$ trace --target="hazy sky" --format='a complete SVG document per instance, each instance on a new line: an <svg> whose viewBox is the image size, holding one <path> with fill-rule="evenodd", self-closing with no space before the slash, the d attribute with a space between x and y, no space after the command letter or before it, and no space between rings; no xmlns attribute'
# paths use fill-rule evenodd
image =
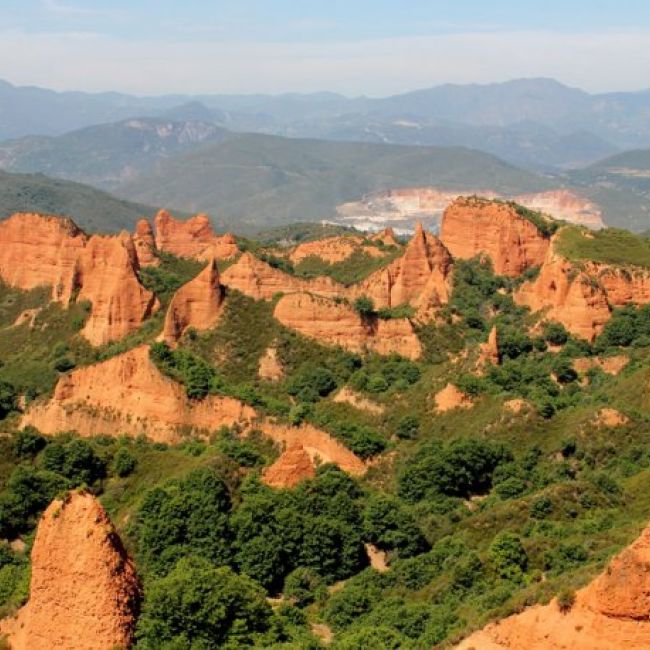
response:
<svg viewBox="0 0 650 650"><path fill-rule="evenodd" d="M650 0L281 0L0 0L0 77L17 84L35 84L56 89L113 90L144 94L173 92L192 93L236 93L334 90L350 95L382 95L449 82L463 83L500 81L518 77L547 76L593 91L650 89Z"/></svg>

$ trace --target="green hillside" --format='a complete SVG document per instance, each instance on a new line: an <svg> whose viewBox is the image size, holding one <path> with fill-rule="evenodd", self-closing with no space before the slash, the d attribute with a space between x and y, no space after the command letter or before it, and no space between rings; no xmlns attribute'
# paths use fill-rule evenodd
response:
<svg viewBox="0 0 650 650"><path fill-rule="evenodd" d="M81 228L95 231L110 232L125 228L131 230L138 219L142 217L153 217L157 208L120 199L100 190L74 182L49 178L41 174L13 174L0 171L0 218L5 218L16 212L38 212L72 217Z"/></svg>
<svg viewBox="0 0 650 650"><path fill-rule="evenodd" d="M115 193L131 200L160 205L172 205L190 212L205 211L212 215L219 227L228 226L240 231L258 230L263 227L333 217L337 204L358 199L368 192L396 187L430 185L462 191L486 187L500 192L513 194L548 189L551 185L547 179L514 167L490 155L462 148L400 146L364 143L349 143L294 139L250 134L233 135L221 143L205 145L188 153L161 161L154 170L116 188Z"/></svg>

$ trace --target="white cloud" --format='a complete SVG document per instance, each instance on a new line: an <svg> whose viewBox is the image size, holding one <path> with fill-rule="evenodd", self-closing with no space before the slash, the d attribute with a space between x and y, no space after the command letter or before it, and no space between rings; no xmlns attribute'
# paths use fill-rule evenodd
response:
<svg viewBox="0 0 650 650"><path fill-rule="evenodd" d="M521 77L548 76L591 91L640 89L650 86L650 30L629 32L575 33L542 32L454 33L427 37L388 39L341 43L244 43L137 41L124 41L94 34L27 34L19 32L0 33L0 77L18 84L36 84L57 89L114 90L143 94L174 93L224 93L334 90L351 95L381 95L445 83L483 83Z"/></svg>

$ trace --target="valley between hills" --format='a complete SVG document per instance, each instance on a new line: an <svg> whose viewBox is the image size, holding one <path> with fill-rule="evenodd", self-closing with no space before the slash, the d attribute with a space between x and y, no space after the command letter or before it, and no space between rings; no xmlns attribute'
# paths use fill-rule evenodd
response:
<svg viewBox="0 0 650 650"><path fill-rule="evenodd" d="M217 231L206 214L186 218L162 209L117 234L94 233L67 217L17 211L0 223L0 632L5 647L20 650L275 648L420 648L578 650L650 647L649 441L650 323L650 242L646 237L596 221L581 209L555 218L531 201L503 196L420 196L416 199L444 200L436 236L421 222L406 236L389 227L366 231L331 225L289 225L253 237ZM392 197L400 210L414 195ZM123 204L127 221L139 206Z"/></svg>

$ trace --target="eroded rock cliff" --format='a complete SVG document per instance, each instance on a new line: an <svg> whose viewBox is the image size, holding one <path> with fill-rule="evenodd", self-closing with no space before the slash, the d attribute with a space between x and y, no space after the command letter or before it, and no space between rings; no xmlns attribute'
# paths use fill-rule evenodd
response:
<svg viewBox="0 0 650 650"><path fill-rule="evenodd" d="M371 350L381 354L396 353L410 359L418 359L422 352L422 347L409 319L395 319L385 320L374 318L363 318L346 303L305 293L295 293L283 296L278 302L274 311L275 318L285 325L308 337L329 345L337 345L355 352Z"/></svg>
<svg viewBox="0 0 650 650"><path fill-rule="evenodd" d="M111 650L131 647L141 594L135 569L105 511L94 496L84 493L71 493L62 500L55 500L46 510L39 523L32 551L32 567L29 600L13 619L7 619L0 624L0 633L7 634L11 650L48 650L56 648L67 650Z"/></svg>
<svg viewBox="0 0 650 650"><path fill-rule="evenodd" d="M136 329L160 307L155 296L141 285L137 275L138 263L135 247L132 239L125 231L117 236L104 236L94 235L88 241L79 258L77 281L79 286L78 301L90 301L92 305L91 313L81 333L94 345L100 345L123 337Z"/></svg>
<svg viewBox="0 0 650 650"><path fill-rule="evenodd" d="M160 373L149 357L149 346L141 346L100 363L77 369L61 378L51 399L44 403L33 403L23 417L23 425L31 424L46 434L75 430L85 436L104 434L137 436L142 433L157 441L173 443L181 439L181 430L213 431L223 425L244 424L255 417L255 410L229 397L208 396L201 400L189 400L183 387Z"/></svg>
<svg viewBox="0 0 650 650"><path fill-rule="evenodd" d="M518 614L492 624L471 636L457 646L458 650L490 650L527 648L531 650L617 650L621 648L640 650L650 647L650 526L641 535L636 541L613 559L605 571L585 588L577 592L575 603L568 611L563 612L555 599L550 604L531 607Z"/></svg>
<svg viewBox="0 0 650 650"><path fill-rule="evenodd" d="M97 345L121 338L141 325L158 307L155 297L140 284L137 273L139 267L136 249L131 236L124 232L116 236L86 236L70 219L32 214L17 214L0 223L0 278L9 285L24 289L45 285L52 287L52 299L67 305L73 300L89 301L92 306L89 318L81 333L93 344Z"/></svg>
<svg viewBox="0 0 650 650"><path fill-rule="evenodd" d="M216 260L212 259L200 274L180 288L174 295L171 300L166 314L163 331L163 339L170 343L175 343L189 327L198 330L209 329L215 325L220 315L223 297Z"/></svg>
<svg viewBox="0 0 650 650"><path fill-rule="evenodd" d="M275 462L264 471L262 477L262 482L272 487L281 488L290 488L305 480L315 477L315 468L314 463L309 454L301 444L296 442L286 449Z"/></svg>
<svg viewBox="0 0 650 650"><path fill-rule="evenodd" d="M239 251L234 237L229 233L219 237L214 233L209 217L204 214L199 214L185 221L178 220L165 210L160 210L155 218L156 240L156 249L181 257L205 260L215 257L220 260L235 256Z"/></svg>
<svg viewBox="0 0 650 650"><path fill-rule="evenodd" d="M133 239L136 251L138 262L140 267L155 266L159 264L159 260L155 254L156 247L154 234L150 224L146 219L142 219L137 222Z"/></svg>
<svg viewBox="0 0 650 650"><path fill-rule="evenodd" d="M517 276L528 268L541 265L549 245L549 239L543 235L533 223L519 215L513 206L506 203L491 201L475 197L460 197L444 211L441 228L441 240L455 258L468 259L484 254L491 258L495 272L500 275Z"/></svg>

